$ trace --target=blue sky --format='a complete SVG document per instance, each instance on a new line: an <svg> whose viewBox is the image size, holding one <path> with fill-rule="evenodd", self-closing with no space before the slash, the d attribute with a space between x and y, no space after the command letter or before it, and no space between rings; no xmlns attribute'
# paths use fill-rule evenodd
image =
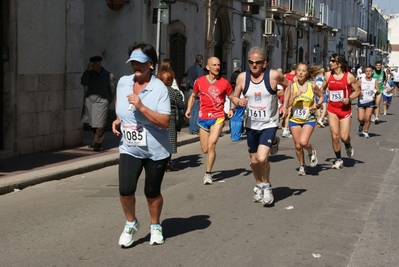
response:
<svg viewBox="0 0 399 267"><path fill-rule="evenodd" d="M373 4L377 4L383 11L384 14L394 14L399 13L399 1L397 0L373 0Z"/></svg>

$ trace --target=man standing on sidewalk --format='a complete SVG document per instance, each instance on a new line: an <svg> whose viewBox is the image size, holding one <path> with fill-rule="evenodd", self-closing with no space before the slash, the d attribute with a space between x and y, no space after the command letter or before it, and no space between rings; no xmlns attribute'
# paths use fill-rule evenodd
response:
<svg viewBox="0 0 399 267"><path fill-rule="evenodd" d="M108 116L108 107L114 97L116 82L113 74L104 69L101 64L102 60L102 56L91 57L86 69L81 78L81 84L88 87L85 93L84 104L81 118L83 123L87 123L92 127L93 135L93 143L89 147L96 151L100 151L103 149L102 144L104 137L106 124Z"/></svg>
<svg viewBox="0 0 399 267"><path fill-rule="evenodd" d="M204 69L202 68L203 60L203 56L200 54L198 54L195 59L195 63L187 70L187 74L190 82L190 86L189 95L193 94L193 89L195 81L200 77L205 75ZM196 98L192 107L192 109L190 112L191 116L189 120L189 133L191 134L198 135L199 133L199 127L197 124L199 108L199 100L200 99Z"/></svg>
<svg viewBox="0 0 399 267"><path fill-rule="evenodd" d="M213 183L213 180L211 174L216 157L216 144L219 138L223 128L225 119L224 106L227 95L234 105L235 106L246 106L246 99L241 99L233 95L233 90L229 81L219 75L220 69L220 60L215 57L209 57L206 67L209 72L206 76L199 77L194 84L193 91L187 102L187 109L185 114L187 118L191 118L192 111L190 111L194 104L195 100L198 96L200 105L197 124L199 125L199 135L201 148L204 154L207 154L206 163L206 172L203 178L204 185L209 185ZM230 119L233 115L233 111L230 109L228 116Z"/></svg>
<svg viewBox="0 0 399 267"><path fill-rule="evenodd" d="M248 114L246 122L247 138L248 149L250 157L250 164L256 181L256 185L254 189L254 202L260 202L264 205L271 205L274 199L269 178L270 172L269 153L274 156L278 150L279 139L276 135L279 121L277 88L278 84L282 86L285 91L284 96L284 103L282 109L282 120L288 115L287 112L286 104L290 102L290 90L285 90L291 84L284 76L281 72L268 68L269 59L266 55L264 48L255 46L248 51L248 60L249 70L240 74L237 78L234 96L238 97L242 92L247 101Z"/></svg>

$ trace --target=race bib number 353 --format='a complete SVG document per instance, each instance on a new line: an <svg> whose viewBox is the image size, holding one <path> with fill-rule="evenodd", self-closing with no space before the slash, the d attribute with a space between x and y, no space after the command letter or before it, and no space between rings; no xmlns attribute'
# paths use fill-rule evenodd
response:
<svg viewBox="0 0 399 267"><path fill-rule="evenodd" d="M124 142L129 146L147 146L146 134L146 130L144 126L134 125L121 125L121 129L123 137L122 136Z"/></svg>

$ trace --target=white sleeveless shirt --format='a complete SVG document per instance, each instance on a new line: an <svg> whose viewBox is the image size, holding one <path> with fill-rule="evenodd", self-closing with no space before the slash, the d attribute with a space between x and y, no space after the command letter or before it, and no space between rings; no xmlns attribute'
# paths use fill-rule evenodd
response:
<svg viewBox="0 0 399 267"><path fill-rule="evenodd" d="M376 79L372 78L369 82L366 78L367 77L362 77L361 80L361 91L362 93L360 97L359 98L359 103L362 104L368 103L374 101L376 91L375 87Z"/></svg>
<svg viewBox="0 0 399 267"><path fill-rule="evenodd" d="M245 95L248 99L247 108L247 115L246 127L256 130L262 130L268 128L278 127L279 116L278 111L278 99L277 94L270 94L265 85L264 80L263 80L258 83L253 83L251 80L248 89Z"/></svg>

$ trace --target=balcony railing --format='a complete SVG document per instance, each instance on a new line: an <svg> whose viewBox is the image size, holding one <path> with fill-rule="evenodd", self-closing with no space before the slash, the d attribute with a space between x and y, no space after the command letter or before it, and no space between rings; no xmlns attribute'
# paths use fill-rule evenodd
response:
<svg viewBox="0 0 399 267"><path fill-rule="evenodd" d="M271 7L287 10L292 10L290 4L290 0L270 0L270 7Z"/></svg>
<svg viewBox="0 0 399 267"><path fill-rule="evenodd" d="M348 41L353 41L366 42L367 40L367 32L359 27L355 26L349 26L347 31Z"/></svg>
<svg viewBox="0 0 399 267"><path fill-rule="evenodd" d="M270 8L281 10L283 10L292 14L296 14L300 16L300 15L305 13L305 8L301 2L300 1L284 0L269 0L267 3L267 7Z"/></svg>

